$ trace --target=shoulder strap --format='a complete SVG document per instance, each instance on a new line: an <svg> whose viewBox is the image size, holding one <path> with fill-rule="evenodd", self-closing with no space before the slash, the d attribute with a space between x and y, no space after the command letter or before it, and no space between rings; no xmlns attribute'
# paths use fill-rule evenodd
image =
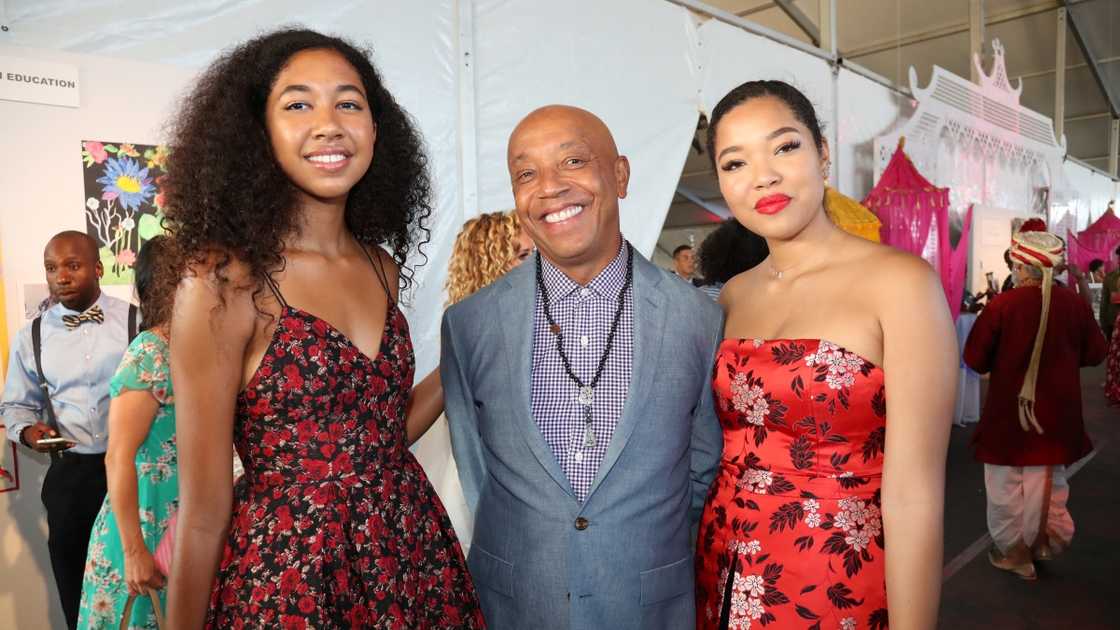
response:
<svg viewBox="0 0 1120 630"><path fill-rule="evenodd" d="M130 344L134 340L138 333L137 323L138 317L138 306L130 303L128 313L128 339Z"/></svg>
<svg viewBox="0 0 1120 630"><path fill-rule="evenodd" d="M56 433L60 433L58 424L51 400L50 394L42 365L42 344L41 325L42 315L34 319L32 323L32 337L33 351L37 374L39 382L39 386L44 396L44 411L47 423Z"/></svg>
<svg viewBox="0 0 1120 630"><path fill-rule="evenodd" d="M374 269L379 281L386 293L389 301L393 302L393 295L390 289L386 273L384 269L384 263L379 255L376 263L365 245L359 242L360 247Z"/></svg>
<svg viewBox="0 0 1120 630"><path fill-rule="evenodd" d="M278 284L272 279L270 275L266 273L264 277L266 283L280 304L285 308L290 308L280 291Z"/></svg>

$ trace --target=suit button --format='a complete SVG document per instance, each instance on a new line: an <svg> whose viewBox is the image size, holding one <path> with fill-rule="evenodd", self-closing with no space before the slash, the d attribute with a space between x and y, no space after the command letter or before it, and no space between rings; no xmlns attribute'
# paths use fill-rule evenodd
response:
<svg viewBox="0 0 1120 630"><path fill-rule="evenodd" d="M575 528L581 531L585 530L589 526L589 522L586 518L578 517L575 521Z"/></svg>

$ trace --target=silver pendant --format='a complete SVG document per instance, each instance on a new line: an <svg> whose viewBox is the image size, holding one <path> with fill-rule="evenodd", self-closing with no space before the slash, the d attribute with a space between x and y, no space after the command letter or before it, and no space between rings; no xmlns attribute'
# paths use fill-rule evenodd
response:
<svg viewBox="0 0 1120 630"><path fill-rule="evenodd" d="M584 448L594 448L597 443L597 439L595 434L590 424L591 423L585 424Z"/></svg>
<svg viewBox="0 0 1120 630"><path fill-rule="evenodd" d="M588 386L584 386L579 389L577 400L583 407L589 407L592 405L594 398L594 390Z"/></svg>

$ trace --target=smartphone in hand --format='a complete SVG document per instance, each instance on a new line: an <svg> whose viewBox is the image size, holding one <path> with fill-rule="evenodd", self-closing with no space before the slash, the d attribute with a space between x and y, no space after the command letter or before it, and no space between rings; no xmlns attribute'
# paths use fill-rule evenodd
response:
<svg viewBox="0 0 1120 630"><path fill-rule="evenodd" d="M43 438L37 441L35 445L42 447L48 447L52 450L65 450L73 447L78 443L71 439L63 437L51 437L49 438Z"/></svg>

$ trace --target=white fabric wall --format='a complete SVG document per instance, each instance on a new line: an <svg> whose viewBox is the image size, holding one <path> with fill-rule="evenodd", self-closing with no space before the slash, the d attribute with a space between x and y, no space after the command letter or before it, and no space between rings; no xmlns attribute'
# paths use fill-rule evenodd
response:
<svg viewBox="0 0 1120 630"><path fill-rule="evenodd" d="M1070 201L1061 208L1056 208L1051 214L1054 220L1060 220L1066 209L1076 216L1076 230L1084 230L1090 222L1097 220L1106 211L1109 201L1116 199L1120 191L1120 183L1115 182L1108 177L1075 162L1067 161L1064 165L1064 174L1072 192Z"/></svg>
<svg viewBox="0 0 1120 630"><path fill-rule="evenodd" d="M835 107L831 67L825 60L757 36L725 23L710 20L699 27L701 78L701 92L704 110L709 116L720 100L732 89L749 80L780 80L790 84L802 91L814 106L826 139L831 138Z"/></svg>
<svg viewBox="0 0 1120 630"><path fill-rule="evenodd" d="M905 123L914 111L914 102L908 97L842 67L837 75L837 113L834 123L838 141L833 148L833 157L836 168L835 187L844 194L861 201L874 186L874 139L891 131Z"/></svg>
<svg viewBox="0 0 1120 630"><path fill-rule="evenodd" d="M682 8L657 0L571 0L561 3L543 3L536 0L476 0L475 25L479 213L510 209L513 203L506 163L507 140L518 120L537 107L556 102L584 107L601 117L611 129L621 153L629 157L631 167L630 195L619 205L623 233L645 256L652 254L690 146L699 111L694 50L696 34L692 17Z"/></svg>

